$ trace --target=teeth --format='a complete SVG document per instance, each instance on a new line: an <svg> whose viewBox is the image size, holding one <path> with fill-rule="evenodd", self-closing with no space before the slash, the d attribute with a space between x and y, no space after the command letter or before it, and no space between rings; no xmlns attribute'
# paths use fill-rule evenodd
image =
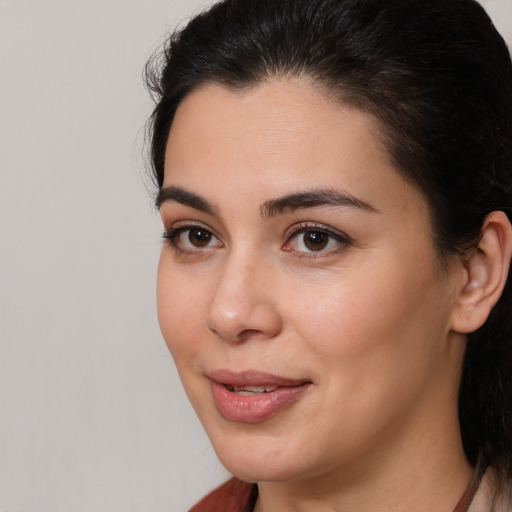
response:
<svg viewBox="0 0 512 512"><path fill-rule="evenodd" d="M235 392L238 394L246 396L256 393L258 394L272 392L278 388L278 386L271 385L259 386L247 386L239 387L228 385L225 387L230 391Z"/></svg>

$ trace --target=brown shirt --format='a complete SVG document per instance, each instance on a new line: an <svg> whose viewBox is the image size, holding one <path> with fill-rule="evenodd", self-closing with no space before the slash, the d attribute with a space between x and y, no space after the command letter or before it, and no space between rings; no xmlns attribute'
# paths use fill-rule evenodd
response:
<svg viewBox="0 0 512 512"><path fill-rule="evenodd" d="M252 512L257 496L257 489L256 485L246 483L236 478L232 478L227 482L216 489L209 494L193 507L189 512Z"/></svg>

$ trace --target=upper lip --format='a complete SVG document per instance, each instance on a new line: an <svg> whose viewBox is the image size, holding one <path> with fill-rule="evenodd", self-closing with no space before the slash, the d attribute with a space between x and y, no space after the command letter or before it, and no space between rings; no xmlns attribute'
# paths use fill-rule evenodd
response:
<svg viewBox="0 0 512 512"><path fill-rule="evenodd" d="M270 373L252 370L234 371L227 369L218 369L208 373L209 379L220 384L225 384L236 387L251 386L268 386L289 387L298 386L312 381L307 379L295 379L278 376Z"/></svg>

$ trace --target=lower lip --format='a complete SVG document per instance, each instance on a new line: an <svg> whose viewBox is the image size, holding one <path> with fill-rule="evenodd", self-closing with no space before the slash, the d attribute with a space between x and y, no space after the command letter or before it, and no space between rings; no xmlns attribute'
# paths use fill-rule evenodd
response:
<svg viewBox="0 0 512 512"><path fill-rule="evenodd" d="M285 387L279 387L272 392L257 394L253 396L242 395L230 391L222 384L212 381L211 385L214 400L217 408L222 416L231 421L245 423L258 423L266 420L274 416L294 403L308 390L311 385L310 383L305 383L297 386Z"/></svg>

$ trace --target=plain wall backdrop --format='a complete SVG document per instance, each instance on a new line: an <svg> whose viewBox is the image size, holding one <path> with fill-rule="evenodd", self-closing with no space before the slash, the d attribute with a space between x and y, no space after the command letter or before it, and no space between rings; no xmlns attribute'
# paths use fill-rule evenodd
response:
<svg viewBox="0 0 512 512"><path fill-rule="evenodd" d="M186 399L173 364L158 329L155 304L155 278L162 230L144 183L143 126L153 106L142 86L142 69L150 54L163 42L165 33L211 2L195 0L0 0L0 512L181 512L227 477ZM512 40L512 0L481 0L510 44Z"/></svg>

